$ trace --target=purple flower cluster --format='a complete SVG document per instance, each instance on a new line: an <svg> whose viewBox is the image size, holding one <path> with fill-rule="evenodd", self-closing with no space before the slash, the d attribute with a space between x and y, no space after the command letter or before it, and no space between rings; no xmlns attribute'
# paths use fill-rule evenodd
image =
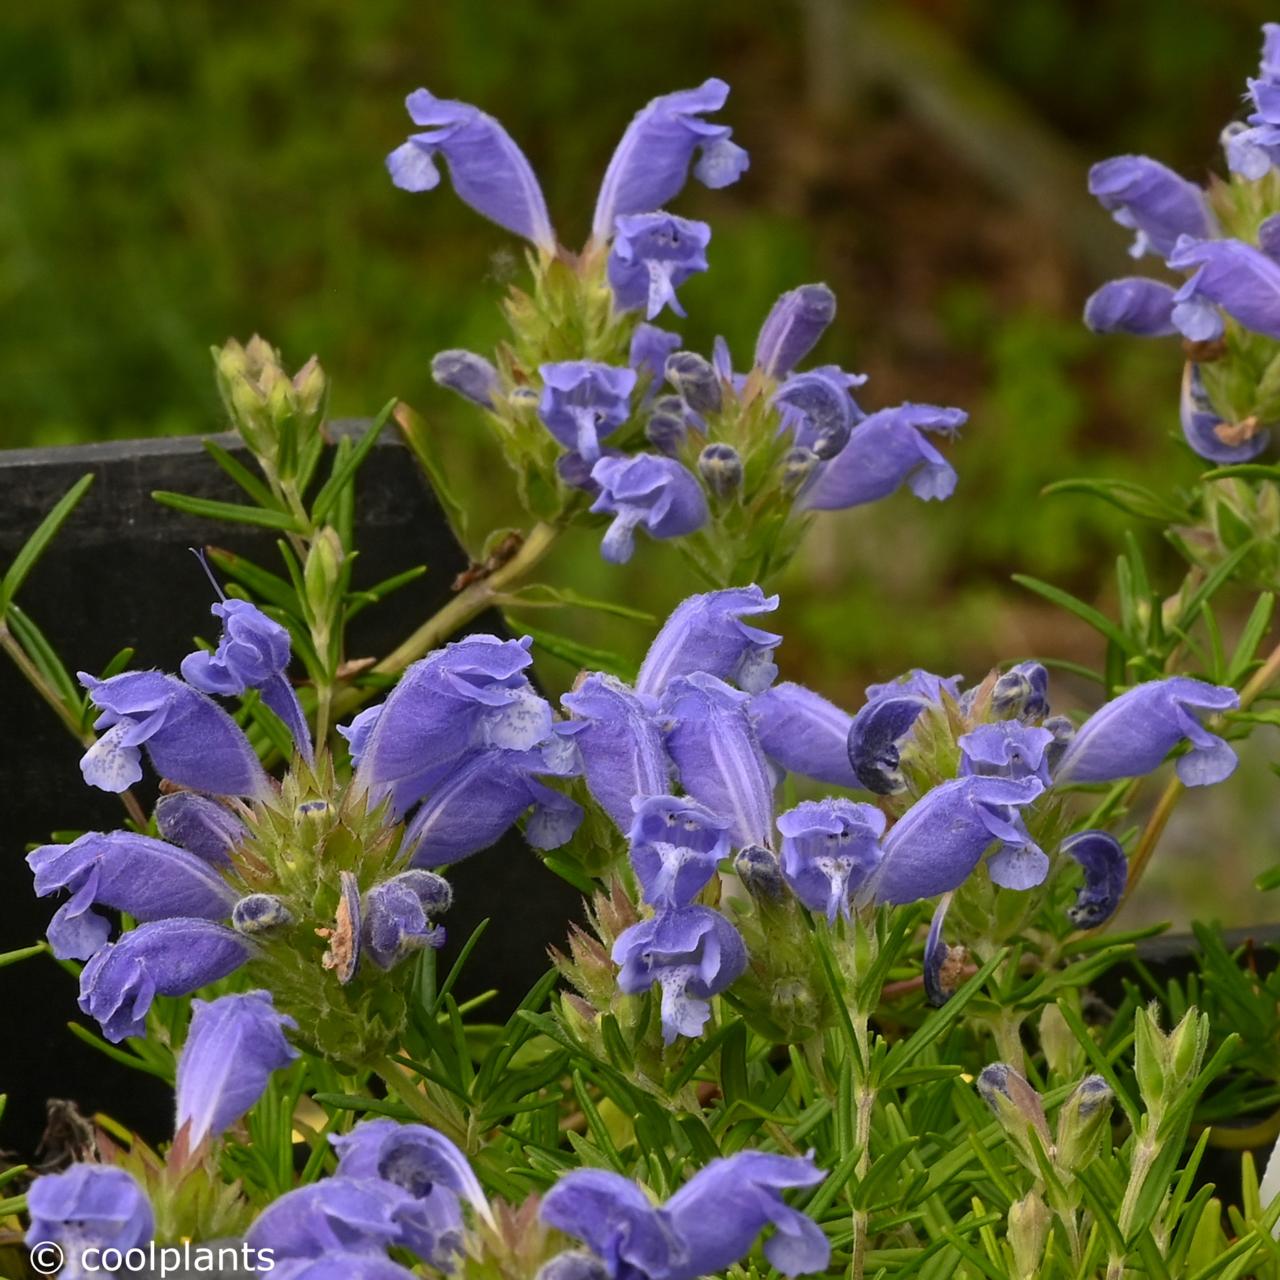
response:
<svg viewBox="0 0 1280 1280"><path fill-rule="evenodd" d="M640 1187L620 1174L598 1169L578 1169L563 1176L544 1197L540 1212L543 1221L586 1244L590 1252L570 1251L554 1257L538 1272L538 1280L689 1280L722 1273L747 1254L764 1228L774 1228L762 1249L768 1262L787 1277L824 1271L830 1259L830 1247L822 1230L802 1212L786 1204L781 1194L785 1189L816 1186L824 1176L809 1157L790 1157L755 1151L745 1151L708 1163L662 1205L655 1206Z"/></svg>
<svg viewBox="0 0 1280 1280"><path fill-rule="evenodd" d="M1216 359L1222 354L1221 341L1231 336L1231 326L1280 342L1280 217L1273 216L1236 234L1224 229L1206 191L1149 157L1132 155L1107 159L1090 170L1089 190L1120 224L1134 231L1133 257L1154 254L1185 278L1178 288L1154 278L1135 276L1110 281L1087 300L1084 321L1093 331L1150 337L1179 336L1204 350L1188 366L1181 395L1181 420L1185 440L1198 455L1218 464L1242 463L1259 456L1268 446L1271 434L1252 412L1236 421L1225 420L1208 395L1196 359ZM1248 82L1253 111L1246 124L1230 126L1222 135L1230 168L1243 179L1255 181L1266 176L1280 152L1280 24L1265 24L1261 74Z"/></svg>

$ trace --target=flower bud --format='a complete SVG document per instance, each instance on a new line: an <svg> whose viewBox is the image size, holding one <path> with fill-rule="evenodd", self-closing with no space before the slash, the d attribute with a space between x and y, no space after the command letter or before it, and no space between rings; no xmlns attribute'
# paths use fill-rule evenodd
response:
<svg viewBox="0 0 1280 1280"><path fill-rule="evenodd" d="M1069 1078L1076 1074L1082 1059L1083 1051L1057 1004L1052 1002L1043 1008L1039 1021L1039 1041L1050 1071L1053 1075Z"/></svg>
<svg viewBox="0 0 1280 1280"><path fill-rule="evenodd" d="M328 393L327 377L319 363L317 358L314 354L294 375L292 383L299 412L310 423L317 424L323 419Z"/></svg>
<svg viewBox="0 0 1280 1280"><path fill-rule="evenodd" d="M712 364L697 353L681 350L668 357L665 367L665 374L669 382L677 388L689 408L700 414L719 411L722 401L722 392L719 378Z"/></svg>
<svg viewBox="0 0 1280 1280"><path fill-rule="evenodd" d="M796 493L808 479L820 461L816 453L804 446L795 446L788 451L782 461L782 486L787 493Z"/></svg>
<svg viewBox="0 0 1280 1280"><path fill-rule="evenodd" d="M493 409L500 387L499 375L492 363L480 355L464 350L452 349L438 352L431 362L432 375L437 384L450 390L486 409Z"/></svg>
<svg viewBox="0 0 1280 1280"><path fill-rule="evenodd" d="M263 934L290 924L293 919L292 914L280 898L272 894L256 893L242 898L234 904L231 918L233 927L240 933L251 936Z"/></svg>
<svg viewBox="0 0 1280 1280"><path fill-rule="evenodd" d="M687 435L687 427L683 402L677 396L664 396L656 400L645 428L646 439L660 452L672 457L676 456Z"/></svg>
<svg viewBox="0 0 1280 1280"><path fill-rule="evenodd" d="M572 1250L561 1253L543 1264L536 1274L535 1280L608 1280L609 1273L602 1262L595 1255L583 1250Z"/></svg>
<svg viewBox="0 0 1280 1280"><path fill-rule="evenodd" d="M1031 1134L1035 1133L1044 1152L1051 1153L1051 1139L1041 1097L1019 1072L1006 1063L994 1063L983 1069L976 1082L978 1091L995 1115L1025 1166L1033 1173L1039 1173L1039 1164Z"/></svg>
<svg viewBox="0 0 1280 1280"><path fill-rule="evenodd" d="M740 849L734 860L734 868L744 885L755 898L773 902L780 901L785 895L786 889L777 856L764 846L752 844Z"/></svg>
<svg viewBox="0 0 1280 1280"><path fill-rule="evenodd" d="M1075 727L1067 716L1049 716L1040 726L1053 734L1053 741L1046 747L1045 760L1052 774L1075 735Z"/></svg>
<svg viewBox="0 0 1280 1280"><path fill-rule="evenodd" d="M1098 1075L1090 1075L1081 1082L1063 1104L1058 1116L1056 1133L1057 1161L1061 1168L1072 1173L1087 1166L1097 1154L1100 1142L1107 1129L1114 1099L1114 1093L1104 1078Z"/></svg>
<svg viewBox="0 0 1280 1280"><path fill-rule="evenodd" d="M1051 1213L1039 1195L1033 1191L1011 1205L1008 1214L1008 1240L1014 1254L1014 1270L1017 1280L1036 1280L1044 1259L1044 1249L1051 1223Z"/></svg>
<svg viewBox="0 0 1280 1280"><path fill-rule="evenodd" d="M739 454L733 446L725 443L711 443L704 447L699 457L698 470L714 496L722 500L726 500L736 495L740 489L743 481L743 465Z"/></svg>
<svg viewBox="0 0 1280 1280"><path fill-rule="evenodd" d="M326 526L314 538L308 551L304 569L304 581L308 607L313 618L326 619L334 616L340 584L344 554L340 538L333 528Z"/></svg>

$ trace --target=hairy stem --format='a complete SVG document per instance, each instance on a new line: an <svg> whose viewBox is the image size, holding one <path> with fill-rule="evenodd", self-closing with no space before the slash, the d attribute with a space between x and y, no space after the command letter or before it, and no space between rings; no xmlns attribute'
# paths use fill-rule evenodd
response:
<svg viewBox="0 0 1280 1280"><path fill-rule="evenodd" d="M1127 1239L1131 1231L1139 1197L1151 1168L1160 1150L1159 1143L1148 1128L1141 1136L1135 1149L1128 1182L1117 1220L1122 1238ZM1125 1268L1123 1253L1114 1250L1110 1253L1106 1280L1121 1280Z"/></svg>

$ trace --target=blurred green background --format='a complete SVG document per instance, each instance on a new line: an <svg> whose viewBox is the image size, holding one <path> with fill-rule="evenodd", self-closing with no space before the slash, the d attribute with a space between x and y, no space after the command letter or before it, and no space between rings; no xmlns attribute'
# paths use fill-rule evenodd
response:
<svg viewBox="0 0 1280 1280"><path fill-rule="evenodd" d="M466 0L280 0L266 5L202 0L10 0L0 24L0 444L10 447L222 429L207 349L215 341L262 332L296 365L315 351L332 377L336 416L365 416L394 393L426 412L481 528L520 522L481 422L429 381L429 356L443 346L491 347L502 331L496 303L520 266L520 246L443 191L415 198L390 187L381 159L409 131L401 100L416 85L480 104L507 124L539 172L562 239L585 239L598 178L629 116L650 97L719 74L734 86L725 118L753 157L746 179L721 193L690 186L676 208L713 223L712 271L684 287L686 344L704 350L722 332L744 363L770 300L795 283L824 278L838 291L841 315L817 354L870 374L864 408L911 399L965 406L972 420L953 454L962 482L951 503L923 505L908 496L822 520L784 586L782 671L856 707L865 684L916 664L977 678L996 660L1043 653L1097 665L1096 637L1008 583L1020 569L1105 604L1125 516L1082 498L1039 498L1043 484L1072 475L1113 474L1171 486L1196 476L1197 462L1174 440L1179 357L1172 345L1092 338L1078 321L1083 298L1107 275L1126 272L1125 237L1083 193L1088 162L1120 151L1148 151L1195 178L1220 165L1216 142L1257 62L1264 3L1054 0L733 0ZM1234 783L1186 805L1143 911L1253 921L1273 913L1249 888L1279 843L1273 779L1259 763ZM548 576L664 614L691 584L674 552L647 546L625 572L604 566L585 534L557 552ZM583 640L640 653L646 630L584 615L563 622ZM1173 589L1179 569L1153 529L1139 532ZM1088 704L1095 690L1065 681L1060 701Z"/></svg>

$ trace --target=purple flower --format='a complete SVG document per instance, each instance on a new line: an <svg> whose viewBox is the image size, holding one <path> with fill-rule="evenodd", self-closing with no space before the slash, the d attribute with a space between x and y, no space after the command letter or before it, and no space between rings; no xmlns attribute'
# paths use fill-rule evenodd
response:
<svg viewBox="0 0 1280 1280"><path fill-rule="evenodd" d="M1224 740L1205 729L1199 716L1233 710L1240 704L1235 690L1184 677L1172 677L1137 685L1106 704L1080 727L1061 759L1055 774L1055 782L1102 782L1139 776L1157 769L1171 750L1185 741L1192 748L1175 762L1178 776L1186 786L1207 785L1225 780L1236 768L1237 756Z"/></svg>
<svg viewBox="0 0 1280 1280"><path fill-rule="evenodd" d="M81 759L81 771L88 784L110 792L122 792L142 779L141 750L144 744L154 768L169 781L217 795L235 795L263 799L272 794L272 785L245 735L226 712L210 699L176 678L156 671L140 671L99 680L81 671L77 677L102 713L94 723L95 730L107 730Z"/></svg>
<svg viewBox="0 0 1280 1280"><path fill-rule="evenodd" d="M1224 140L1230 169L1250 180L1259 180L1280 160L1280 25L1266 22L1263 26L1264 42L1259 78L1247 81L1255 110L1249 116L1247 125L1233 124L1224 132Z"/></svg>
<svg viewBox="0 0 1280 1280"><path fill-rule="evenodd" d="M184 849L214 866L230 867L233 852L248 834L242 822L218 801L192 792L184 791L162 795L156 803L154 814L158 830L165 841Z"/></svg>
<svg viewBox="0 0 1280 1280"><path fill-rule="evenodd" d="M713 675L699 672L674 680L668 685L662 704L662 714L670 721L665 741L684 790L711 811L729 820L733 845L770 844L772 821L772 780L750 716L750 696L733 688Z"/></svg>
<svg viewBox="0 0 1280 1280"><path fill-rule="evenodd" d="M615 225L615 234L607 265L608 278L619 310L644 310L647 320L653 320L667 305L678 315L685 314L677 299L676 289L692 275L708 269L706 250L711 234L709 224L679 217L661 211L617 217Z"/></svg>
<svg viewBox="0 0 1280 1280"><path fill-rule="evenodd" d="M1017 664L1001 674L996 680L991 693L990 710L1000 718L1015 718L1024 722L1043 719L1049 713L1048 686L1048 671L1040 662L1028 661Z"/></svg>
<svg viewBox="0 0 1280 1280"><path fill-rule="evenodd" d="M364 948L379 967L389 970L414 952L425 947L440 947L445 941L444 928L431 924L431 918L446 911L452 903L452 891L448 881L429 871L416 869L400 873L374 886L365 895L362 924Z"/></svg>
<svg viewBox="0 0 1280 1280"><path fill-rule="evenodd" d="M417 1280L416 1273L410 1271L382 1255L359 1254L342 1251L329 1253L319 1258L287 1258L278 1260L271 1273L272 1280Z"/></svg>
<svg viewBox="0 0 1280 1280"><path fill-rule="evenodd" d="M245 1114L261 1099L273 1071L288 1066L299 1054L284 1037L285 1028L296 1030L295 1019L276 1013L269 991L257 990L246 993L226 995L211 1001L193 1000L189 1033L178 1060L176 1088L177 1106L176 1134L189 1124L188 1141L193 1149L206 1137L217 1138Z"/></svg>
<svg viewBox="0 0 1280 1280"><path fill-rule="evenodd" d="M820 461L834 459L848 444L853 427L867 418L853 399L848 388L864 384L867 376L847 374L836 366L824 367L789 376L774 395L774 404L781 407L784 424L793 430L796 444L811 450Z"/></svg>
<svg viewBox="0 0 1280 1280"><path fill-rule="evenodd" d="M525 751L496 748L467 754L454 769L433 785L406 828L401 848L408 853L412 866L431 868L451 864L494 843L526 810L533 810L524 830L527 841L536 848L557 848L571 838L582 818L581 808L569 798L538 780L541 775L566 776L575 767L571 743L552 737L545 745Z"/></svg>
<svg viewBox="0 0 1280 1280"><path fill-rule="evenodd" d="M278 1198L264 1209L246 1233L245 1242L256 1251L271 1250L278 1261L293 1258L320 1258L330 1254L384 1255L387 1247L402 1243L403 1230L397 1214L411 1202L407 1192L380 1178L333 1176L295 1189Z"/></svg>
<svg viewBox="0 0 1280 1280"><path fill-rule="evenodd" d="M255 937L292 924L293 917L284 901L276 895L264 893L252 893L241 898L235 903L231 913L231 925L236 931L250 937Z"/></svg>
<svg viewBox="0 0 1280 1280"><path fill-rule="evenodd" d="M798 899L810 910L824 913L831 924L840 913L848 919L850 898L875 869L880 860L879 839L885 829L885 815L874 806L836 798L827 798L817 801L805 801L779 816L776 826L783 837L780 862L783 877Z"/></svg>
<svg viewBox="0 0 1280 1280"><path fill-rule="evenodd" d="M497 369L484 357L466 350L450 349L436 353L431 362L432 376L436 383L458 394L485 409L493 410L500 391L500 381Z"/></svg>
<svg viewBox="0 0 1280 1280"><path fill-rule="evenodd" d="M653 454L639 454L627 457L602 457L592 468L592 477L600 486L601 492L590 508L591 512L615 516L602 541L601 554L612 563L627 563L633 554L636 528L644 528L654 539L668 539L693 533L706 523L709 514L704 494L695 477L675 459Z"/></svg>
<svg viewBox="0 0 1280 1280"><path fill-rule="evenodd" d="M146 923L100 948L84 967L80 976L79 1009L100 1021L104 1037L115 1044L128 1036L145 1035L145 1017L156 995L185 995L229 975L249 958L251 948L241 936L225 926L202 919L177 917Z"/></svg>
<svg viewBox="0 0 1280 1280"><path fill-rule="evenodd" d="M848 744L853 717L820 695L799 684L784 682L757 694L751 705L760 744L767 757L782 769L836 785L855 787L862 786L851 765Z"/></svg>
<svg viewBox="0 0 1280 1280"><path fill-rule="evenodd" d="M295 692L285 673L292 653L289 631L246 600L224 599L210 607L213 614L223 620L223 630L218 647L213 654L200 649L184 658L180 667L182 678L205 694L224 696L241 695L249 689L259 690L264 703L285 723L305 760L312 761L313 751L309 728Z"/></svg>
<svg viewBox="0 0 1280 1280"><path fill-rule="evenodd" d="M159 840L126 831L88 833L69 844L44 845L28 855L37 897L68 889L72 897L56 911L47 932L55 957L88 960L107 943L111 926L107 919L90 909L97 905L128 912L142 922L178 916L220 921L228 916L236 895L215 869L199 857Z"/></svg>
<svg viewBox="0 0 1280 1280"><path fill-rule="evenodd" d="M810 353L836 315L836 297L826 284L809 284L793 289L780 296L769 313L759 333L755 353L755 365L771 377L781 380Z"/></svg>
<svg viewBox="0 0 1280 1280"><path fill-rule="evenodd" d="M1068 908L1067 914L1072 923L1083 929L1094 928L1109 919L1119 906L1127 885L1127 859L1118 841L1107 832L1099 830L1084 830L1073 834L1061 843L1060 852L1073 858L1082 868L1084 879L1072 907Z"/></svg>
<svg viewBox="0 0 1280 1280"><path fill-rule="evenodd" d="M918 668L895 681L868 686L866 703L853 718L848 731L847 752L852 771L859 785L877 794L886 795L901 792L906 785L901 769L901 748L922 711L929 705L940 703L944 695L952 699L958 698L958 677L943 678Z"/></svg>
<svg viewBox="0 0 1280 1280"><path fill-rule="evenodd" d="M1041 882L1048 870L1048 858L1032 843L1016 811L1034 801L1045 789L1037 777L1018 779L972 776L941 783L916 802L891 829L883 844L884 858L865 888L868 895L881 902L904 903L934 896L959 887L994 843L997 847L987 861L992 881L1007 888L1027 888Z"/></svg>
<svg viewBox="0 0 1280 1280"><path fill-rule="evenodd" d="M1126 277L1108 282L1092 294L1085 304L1084 322L1094 333L1105 334L1118 333L1146 337L1172 336L1178 332L1172 318L1175 301L1175 291L1169 284L1148 278Z"/></svg>
<svg viewBox="0 0 1280 1280"><path fill-rule="evenodd" d="M154 1234L154 1215L148 1197L133 1176L123 1168L78 1162L61 1173L38 1176L26 1192L30 1223L24 1239L29 1248L46 1241L60 1246L67 1260L58 1273L67 1280L82 1280L96 1273L83 1266L83 1253L86 1248L116 1249L122 1252L148 1245Z"/></svg>
<svg viewBox="0 0 1280 1280"><path fill-rule="evenodd" d="M1180 419L1184 437L1195 454L1219 465L1228 465L1250 461L1266 450L1270 441L1270 431L1257 428L1256 419L1233 425L1224 422L1214 408L1203 383L1198 367L1189 361L1184 370L1180 399Z"/></svg>
<svg viewBox="0 0 1280 1280"><path fill-rule="evenodd" d="M531 662L531 638L505 641L490 635L474 635L438 650L408 668L384 704L361 713L347 730L359 784L368 790L375 803L390 795L394 815L399 818L451 771L468 752L491 748L526 751L549 739L553 720L551 706L536 693L524 672Z"/></svg>
<svg viewBox="0 0 1280 1280"><path fill-rule="evenodd" d="M632 798L660 795L669 792L673 766L663 744L656 703L652 696L638 694L611 675L595 673L588 675L572 692L563 696L562 704L574 717L567 728L580 752L585 776L590 793L622 831L633 822Z"/></svg>
<svg viewBox="0 0 1280 1280"><path fill-rule="evenodd" d="M779 602L777 595L766 596L758 585L754 584L689 596L668 617L649 649L636 676L636 691L643 695L659 695L673 680L702 671L755 694L771 685L778 672L772 656L782 637L744 622L743 617L775 611Z"/></svg>
<svg viewBox="0 0 1280 1280"><path fill-rule="evenodd" d="M616 220L624 215L644 213L664 207L683 188L695 152L701 153L693 169L694 177L713 190L733 183L749 165L747 153L731 141L731 128L706 122L700 116L721 109L729 93L728 85L717 79L709 79L696 89L680 91L653 99L633 118L610 161L598 197L593 222L593 236L603 242L613 237Z"/></svg>
<svg viewBox="0 0 1280 1280"><path fill-rule="evenodd" d="M628 365L639 374L645 374L650 379L641 404L648 404L656 394L664 379L667 358L681 346L681 335L642 321L634 330L629 350Z"/></svg>
<svg viewBox="0 0 1280 1280"><path fill-rule="evenodd" d="M622 425L630 415L630 398L638 377L634 369L611 366L588 359L543 364L538 370L544 385L538 408L539 418L555 438L567 448L575 450L590 464L601 457L600 440Z"/></svg>
<svg viewBox="0 0 1280 1280"><path fill-rule="evenodd" d="M894 493L904 482L920 499L946 499L956 486L956 471L927 439L926 431L951 436L968 418L962 410L915 404L905 404L871 414L856 425L842 451L814 473L813 481L800 497L800 505L809 509L840 509L872 502Z"/></svg>
<svg viewBox="0 0 1280 1280"><path fill-rule="evenodd" d="M1280 339L1280 264L1259 249L1236 239L1196 240L1184 236L1167 259L1171 268L1195 272L1177 292L1173 318L1180 331L1192 341L1211 340L1221 335L1221 322L1213 308L1220 307L1247 329L1274 339Z"/></svg>
<svg viewBox="0 0 1280 1280"><path fill-rule="evenodd" d="M1018 778L1035 777L1046 787L1050 784L1048 751L1055 738L1050 730L1026 725L1016 720L1004 720L981 725L956 739L961 752L958 775Z"/></svg>
<svg viewBox="0 0 1280 1280"><path fill-rule="evenodd" d="M729 854L728 822L695 801L664 795L637 796L633 802L635 817L628 833L631 861L642 889L644 902L661 909L687 907L715 873L719 862Z"/></svg>
<svg viewBox="0 0 1280 1280"><path fill-rule="evenodd" d="M746 970L747 954L740 935L724 916L705 906L688 906L666 912L627 928L615 941L611 958L621 967L617 983L625 994L645 994L655 982L661 985L661 1017L665 1044L670 1044L679 1036L699 1036L710 1015L709 1000L732 984Z"/></svg>
<svg viewBox="0 0 1280 1280"><path fill-rule="evenodd" d="M688 409L698 416L717 412L722 408L723 396L722 377L716 366L697 353L690 351L677 351L668 357L664 369L665 377L678 391Z"/></svg>
<svg viewBox="0 0 1280 1280"><path fill-rule="evenodd" d="M610 1280L689 1280L722 1273L748 1253L763 1229L771 1224L775 1231L762 1250L771 1265L788 1276L824 1271L831 1255L825 1235L811 1219L786 1204L780 1193L787 1188L816 1186L825 1176L809 1159L746 1151L711 1161L661 1206L654 1206L636 1184L614 1172L583 1168L563 1175L543 1199L539 1215L550 1225L587 1243ZM579 1264L572 1270L555 1272L557 1280L581 1280L592 1273ZM582 1255L560 1255L577 1260Z"/></svg>
<svg viewBox="0 0 1280 1280"><path fill-rule="evenodd" d="M462 1152L443 1135L422 1124L400 1124L387 1118L360 1122L350 1133L329 1139L340 1155L336 1178L381 1181L407 1194L409 1200L395 1208L394 1217L401 1229L400 1244L439 1269L453 1271L464 1244L464 1221L460 1202L467 1201L486 1221L493 1222L491 1210L476 1177Z"/></svg>
<svg viewBox="0 0 1280 1280"><path fill-rule="evenodd" d="M927 1002L933 1007L941 1007L954 993L960 981L960 967L967 955L965 947L949 947L943 936L943 926L953 895L949 892L941 896L932 918L924 949L923 984Z"/></svg>
<svg viewBox="0 0 1280 1280"><path fill-rule="evenodd" d="M645 438L658 452L670 457L677 457L687 437L690 424L689 414L680 396L663 396L656 400L645 426Z"/></svg>
<svg viewBox="0 0 1280 1280"><path fill-rule="evenodd" d="M557 245L542 192L529 163L511 137L496 120L468 104L436 98L423 88L410 93L405 103L412 121L428 131L413 135L387 157L387 166L395 185L412 193L434 189L441 181L435 158L441 155L447 163L455 191L466 204L499 225L533 242L544 253L553 253Z"/></svg>
<svg viewBox="0 0 1280 1280"><path fill-rule="evenodd" d="M1150 252L1168 258L1180 236L1208 237L1215 233L1204 191L1148 156L1115 156L1095 165L1089 170L1088 189L1113 216L1116 222L1137 232L1131 252L1135 258Z"/></svg>

